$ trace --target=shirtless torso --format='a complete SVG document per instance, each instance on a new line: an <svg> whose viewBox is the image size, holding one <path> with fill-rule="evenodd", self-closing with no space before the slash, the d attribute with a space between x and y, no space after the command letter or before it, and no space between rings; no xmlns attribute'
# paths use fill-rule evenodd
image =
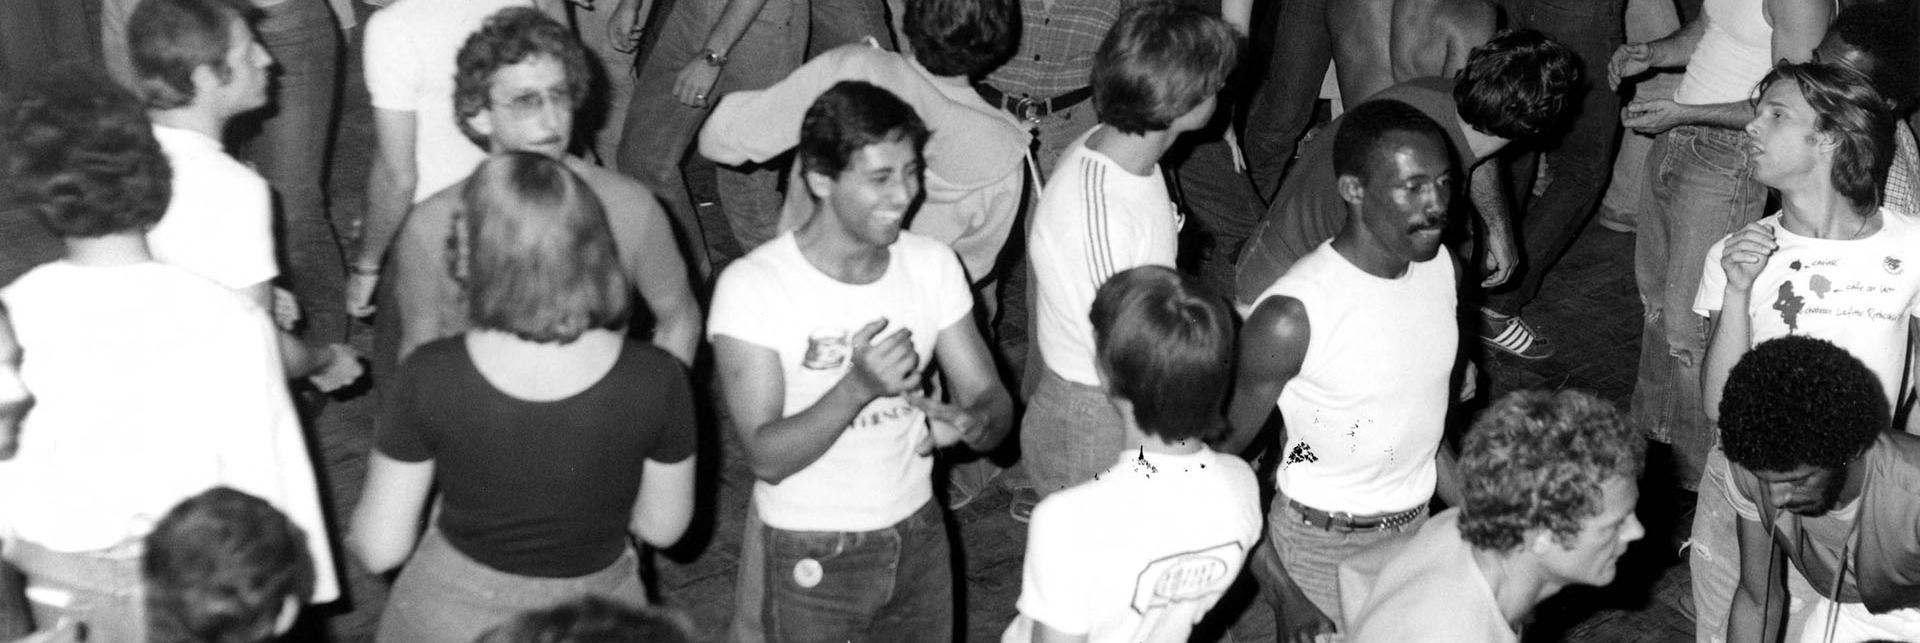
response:
<svg viewBox="0 0 1920 643"><path fill-rule="evenodd" d="M1350 106L1400 81L1432 76L1451 76L1465 65L1470 49L1493 38L1498 12L1490 0L1349 0L1329 4L1328 23L1331 28L1341 99Z"/></svg>

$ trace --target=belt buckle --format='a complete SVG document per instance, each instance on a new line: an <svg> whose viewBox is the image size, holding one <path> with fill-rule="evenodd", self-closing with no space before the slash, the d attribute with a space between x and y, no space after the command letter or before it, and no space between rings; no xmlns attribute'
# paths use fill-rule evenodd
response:
<svg viewBox="0 0 1920 643"><path fill-rule="evenodd" d="M1030 96L1023 95L1014 102L1013 109L1015 115L1032 125L1037 127L1041 116L1039 112L1043 102L1037 101Z"/></svg>

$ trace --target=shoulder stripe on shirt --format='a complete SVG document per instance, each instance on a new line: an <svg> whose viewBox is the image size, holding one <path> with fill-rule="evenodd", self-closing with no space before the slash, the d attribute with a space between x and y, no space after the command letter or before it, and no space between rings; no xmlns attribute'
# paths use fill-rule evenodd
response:
<svg viewBox="0 0 1920 643"><path fill-rule="evenodd" d="M1096 289L1115 272L1109 237L1109 214L1104 187L1106 167L1089 158L1081 158L1082 176L1081 186L1086 230L1085 241L1090 276Z"/></svg>

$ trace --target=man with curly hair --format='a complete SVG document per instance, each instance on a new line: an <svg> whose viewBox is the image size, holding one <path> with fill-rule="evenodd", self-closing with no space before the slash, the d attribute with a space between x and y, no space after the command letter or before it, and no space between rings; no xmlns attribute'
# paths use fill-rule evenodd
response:
<svg viewBox="0 0 1920 643"><path fill-rule="evenodd" d="M1876 374L1846 350L1820 339L1790 335L1763 343L1745 355L1729 376L1719 410L1720 443L1732 465L1727 497L1738 515L1739 580L1726 624L1728 641L1779 641L1787 604L1787 560L1820 595L1792 619L1806 625L1800 641L1920 640L1920 502L1920 437L1890 431L1889 406Z"/></svg>
<svg viewBox="0 0 1920 643"><path fill-rule="evenodd" d="M1520 240L1514 236L1502 164L1488 161L1515 140L1540 136L1555 130L1580 78L1579 63L1572 51L1537 30L1505 32L1471 51L1465 67L1452 78L1433 77L1402 81L1366 100L1394 100L1412 105L1445 129L1458 172L1469 179L1471 204L1485 226L1485 275L1480 284L1490 288L1504 284L1519 265ZM1246 308L1293 264L1339 231L1346 218L1333 168L1334 136L1344 119L1335 119L1300 144L1299 157L1237 261L1234 300ZM1488 311L1488 328L1482 331L1491 346L1530 359L1549 357L1553 348L1513 312L1498 315Z"/></svg>
<svg viewBox="0 0 1920 643"><path fill-rule="evenodd" d="M1536 605L1568 585L1605 585L1614 579L1617 560L1645 531L1635 515L1638 477L1643 467L1644 441L1611 404L1583 391L1516 391L1503 398L1482 414L1466 438L1459 460L1465 504L1434 515L1417 533L1377 544L1341 564L1342 604L1349 641L1517 641L1520 628Z"/></svg>

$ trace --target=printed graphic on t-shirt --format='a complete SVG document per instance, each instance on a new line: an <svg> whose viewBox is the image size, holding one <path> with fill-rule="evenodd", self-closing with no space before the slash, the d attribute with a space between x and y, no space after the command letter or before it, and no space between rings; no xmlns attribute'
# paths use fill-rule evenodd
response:
<svg viewBox="0 0 1920 643"><path fill-rule="evenodd" d="M1903 273L1904 258L1894 255L1882 255L1858 261L1848 257L1798 259L1789 263L1770 306L1790 333L1797 333L1811 319L1846 320L1869 323L1900 323L1910 314L1910 280L1897 278Z"/></svg>
<svg viewBox="0 0 1920 643"><path fill-rule="evenodd" d="M1221 595L1232 582L1238 565L1245 555L1242 545L1236 541L1230 541L1210 548L1167 556L1151 562L1138 574L1131 607L1135 612L1145 615L1149 610L1166 608L1180 603L1200 601Z"/></svg>
<svg viewBox="0 0 1920 643"><path fill-rule="evenodd" d="M802 367L811 370L831 370L840 368L846 364L850 353L849 331L841 328L818 328L809 333L807 349L803 356Z"/></svg>
<svg viewBox="0 0 1920 643"><path fill-rule="evenodd" d="M1795 292L1791 281L1787 281L1780 284L1778 297L1771 308L1780 314L1782 321L1788 328L1790 332L1798 332L1798 317L1804 305L1804 297L1798 296ZM1815 275L1815 285L1823 283L1825 279Z"/></svg>

